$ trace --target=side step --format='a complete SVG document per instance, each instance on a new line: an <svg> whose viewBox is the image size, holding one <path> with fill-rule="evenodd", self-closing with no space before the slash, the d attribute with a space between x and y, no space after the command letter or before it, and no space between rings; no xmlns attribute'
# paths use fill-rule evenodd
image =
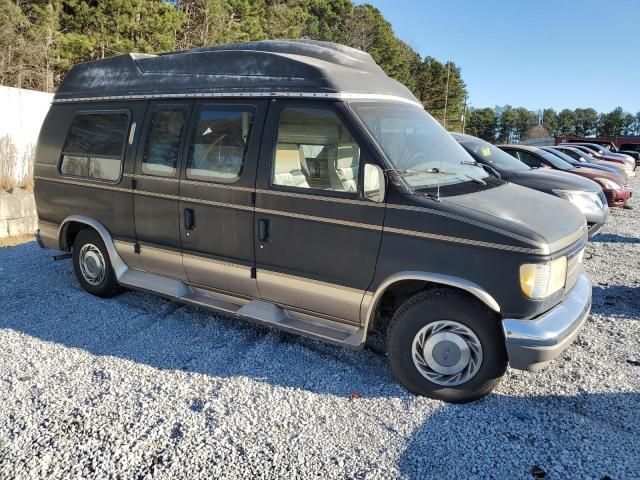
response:
<svg viewBox="0 0 640 480"><path fill-rule="evenodd" d="M198 306L277 328L281 330L332 343L353 348L357 348L362 346L366 337L366 330L360 326L345 324L309 314L291 311L269 302L261 300L248 300L190 286L178 280L158 275L127 268L119 277L119 283L128 287L159 294L177 301Z"/></svg>

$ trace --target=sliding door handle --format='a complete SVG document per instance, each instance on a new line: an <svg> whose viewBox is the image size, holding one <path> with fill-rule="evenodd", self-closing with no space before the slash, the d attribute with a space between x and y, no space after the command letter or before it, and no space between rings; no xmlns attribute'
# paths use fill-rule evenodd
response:
<svg viewBox="0 0 640 480"><path fill-rule="evenodd" d="M184 225L186 230L193 230L195 227L195 214L193 209L188 208L184 210Z"/></svg>
<svg viewBox="0 0 640 480"><path fill-rule="evenodd" d="M264 242L268 242L269 240L269 220L265 219L259 219L258 224L258 240Z"/></svg>

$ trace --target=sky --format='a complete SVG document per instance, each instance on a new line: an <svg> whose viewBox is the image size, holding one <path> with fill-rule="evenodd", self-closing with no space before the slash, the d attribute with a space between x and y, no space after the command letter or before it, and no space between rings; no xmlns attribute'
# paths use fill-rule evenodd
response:
<svg viewBox="0 0 640 480"><path fill-rule="evenodd" d="M592 107L601 112L608 112L618 106L634 113L640 111L640 0L373 0L365 2L376 6L391 23L397 36L409 44L423 56L432 56L445 63L449 56L462 70L462 76L467 85L470 105L478 108L509 104L515 107L521 106L534 110L551 107L557 110Z"/></svg>

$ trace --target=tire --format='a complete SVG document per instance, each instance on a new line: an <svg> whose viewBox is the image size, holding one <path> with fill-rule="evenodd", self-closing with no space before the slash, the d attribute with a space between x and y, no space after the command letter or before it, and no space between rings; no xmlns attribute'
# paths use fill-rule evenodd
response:
<svg viewBox="0 0 640 480"><path fill-rule="evenodd" d="M462 293L451 289L440 288L417 294L405 302L396 312L389 326L387 352L394 375L401 385L414 394L454 403L464 403L476 400L488 394L498 385L506 370L508 360L504 337L498 316L481 303ZM460 365L466 365L459 373Z"/></svg>
<svg viewBox="0 0 640 480"><path fill-rule="evenodd" d="M94 230L90 228L85 228L78 233L73 243L72 254L74 271L78 281L84 290L96 296L104 298L111 297L120 293L121 288L118 284L107 250L99 234Z"/></svg>

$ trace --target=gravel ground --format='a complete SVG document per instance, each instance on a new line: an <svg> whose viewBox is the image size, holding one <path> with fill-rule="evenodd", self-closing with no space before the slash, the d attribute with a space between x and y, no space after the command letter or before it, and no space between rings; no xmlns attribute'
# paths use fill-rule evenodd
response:
<svg viewBox="0 0 640 480"><path fill-rule="evenodd" d="M408 394L393 381L385 359L368 351L351 351L255 327L143 293L130 292L106 301L85 294L74 280L71 262L55 262L32 242L0 250L0 478L191 478L538 478L632 479L640 477L640 202L634 201L637 210L615 210L602 233L587 247L586 267L594 282L594 311L576 343L547 369L534 374L510 370L497 392L476 403L456 406ZM640 193L640 180L631 185Z"/></svg>

